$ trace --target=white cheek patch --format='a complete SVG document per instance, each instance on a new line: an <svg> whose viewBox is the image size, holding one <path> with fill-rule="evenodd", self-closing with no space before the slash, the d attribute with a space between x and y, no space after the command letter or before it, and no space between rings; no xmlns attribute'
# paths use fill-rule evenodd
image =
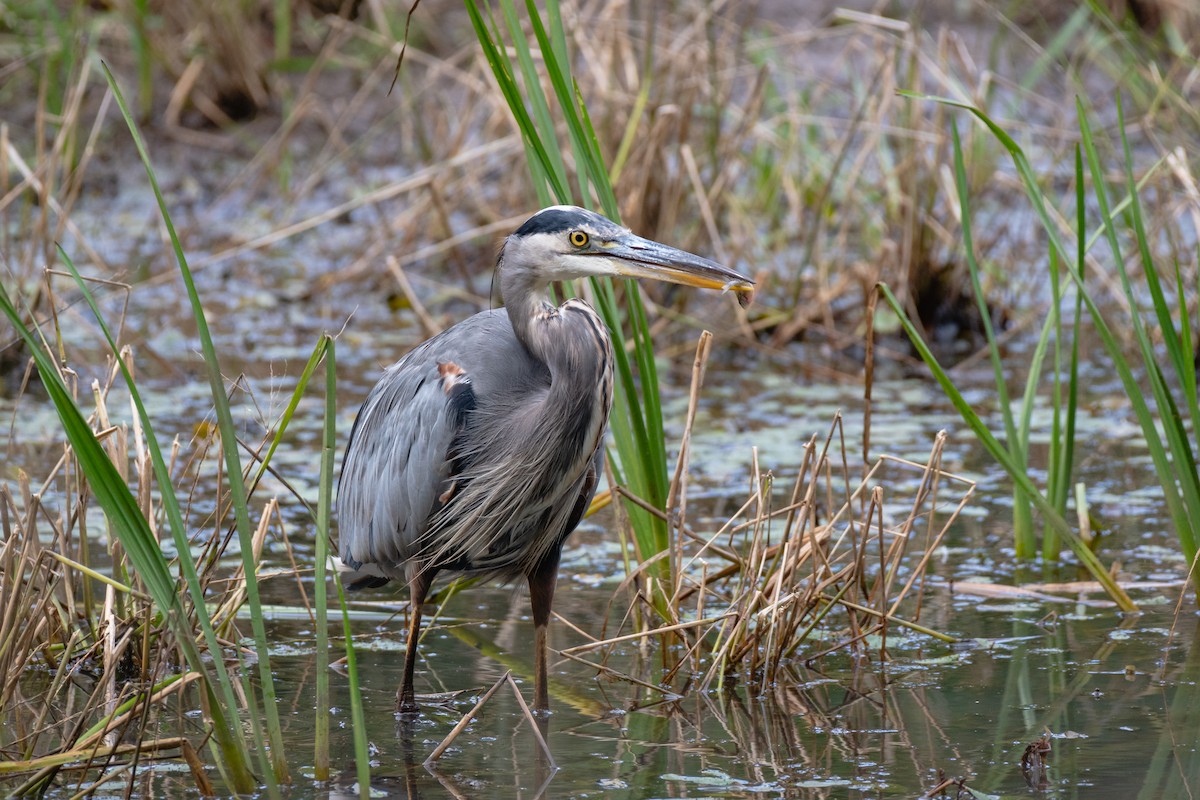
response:
<svg viewBox="0 0 1200 800"><path fill-rule="evenodd" d="M581 271L589 275L616 277L622 275L618 268L616 259L602 254L576 256L574 260Z"/></svg>

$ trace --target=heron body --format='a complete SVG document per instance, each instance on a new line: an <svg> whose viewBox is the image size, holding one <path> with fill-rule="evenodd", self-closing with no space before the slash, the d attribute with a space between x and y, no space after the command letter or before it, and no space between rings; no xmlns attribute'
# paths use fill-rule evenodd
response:
<svg viewBox="0 0 1200 800"><path fill-rule="evenodd" d="M505 241L496 268L506 308L478 313L419 345L386 370L358 413L343 461L338 500L340 559L367 586L402 578L410 587L411 609L404 678L398 696L399 711L416 712L413 678L421 605L436 574L442 570L529 583L535 631L535 708L547 709L546 632L562 544L580 521L595 491L613 389L613 351L608 331L597 313L582 299L551 305L546 294L550 282L592 275L630 275L748 292L751 281L706 259L637 237L604 217L577 207L555 206L536 213Z"/></svg>

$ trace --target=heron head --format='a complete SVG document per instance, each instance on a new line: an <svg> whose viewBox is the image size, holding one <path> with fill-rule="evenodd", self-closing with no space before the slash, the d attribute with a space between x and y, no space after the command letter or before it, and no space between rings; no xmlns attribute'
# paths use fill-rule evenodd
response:
<svg viewBox="0 0 1200 800"><path fill-rule="evenodd" d="M502 280L506 283L544 283L593 276L646 278L704 288L734 291L748 296L753 290L753 281L709 259L641 237L599 214L575 206L552 206L535 213L506 240L502 257Z"/></svg>

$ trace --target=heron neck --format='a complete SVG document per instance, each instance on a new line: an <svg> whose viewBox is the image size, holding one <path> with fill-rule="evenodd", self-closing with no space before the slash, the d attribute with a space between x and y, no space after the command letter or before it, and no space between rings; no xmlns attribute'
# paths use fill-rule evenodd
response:
<svg viewBox="0 0 1200 800"><path fill-rule="evenodd" d="M534 274L522 271L505 269L503 253L498 267L501 295L516 337L531 353L544 361L541 344L533 329L534 323L545 311L547 307L551 307L547 282L537 279Z"/></svg>
<svg viewBox="0 0 1200 800"><path fill-rule="evenodd" d="M606 328L591 306L578 299L565 301L562 305L554 306L549 298L546 283L523 281L519 277L502 282L507 313L516 337L534 358L546 365L552 377L552 391L563 388L561 379L570 378L569 384L581 377L599 383L605 371L611 371L611 348Z"/></svg>
<svg viewBox="0 0 1200 800"><path fill-rule="evenodd" d="M551 304L545 283L529 272L514 269L515 275L506 275L502 269L500 276L507 314L515 335L532 358L545 366L550 378L548 391L533 408L529 435L551 451L569 456L569 463L557 465L561 475L554 478L573 482L583 474L601 443L612 403L614 357L610 338L602 320L590 306L578 299L568 300L558 307Z"/></svg>

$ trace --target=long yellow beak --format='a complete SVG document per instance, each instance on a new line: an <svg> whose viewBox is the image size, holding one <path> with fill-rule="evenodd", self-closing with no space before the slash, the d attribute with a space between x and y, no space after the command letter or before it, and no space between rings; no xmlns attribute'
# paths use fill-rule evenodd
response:
<svg viewBox="0 0 1200 800"><path fill-rule="evenodd" d="M752 280L709 259L632 234L605 242L595 253L610 259L617 272L626 277L651 279L710 289L734 291L740 295L751 296L755 287Z"/></svg>

